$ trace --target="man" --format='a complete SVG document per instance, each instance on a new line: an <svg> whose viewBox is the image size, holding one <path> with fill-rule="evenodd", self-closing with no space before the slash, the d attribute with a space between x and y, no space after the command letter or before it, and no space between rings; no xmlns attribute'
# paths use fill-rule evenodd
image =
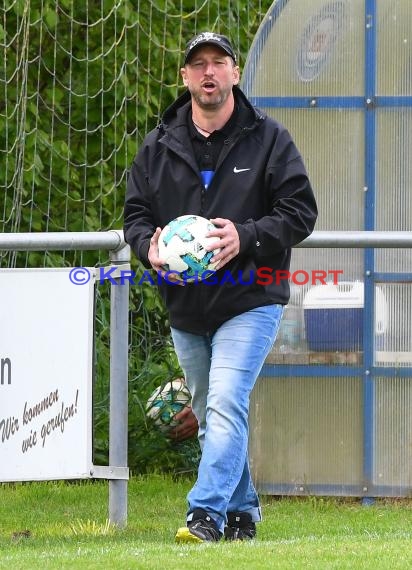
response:
<svg viewBox="0 0 412 570"><path fill-rule="evenodd" d="M238 86L240 74L232 44L225 36L208 32L197 35L187 45L181 73L186 90L165 112L159 127L148 134L131 167L125 205L125 238L144 265L164 274L163 260L158 257L158 239L162 227L178 215L197 214L210 219L217 227L207 235L216 238L220 252L210 261L219 262L216 276L229 274L233 277L215 285L207 282L178 286L165 282L159 286L170 315L171 331L175 349L192 396L192 408L199 425L198 436L202 452L196 483L188 494L187 526L177 530L176 540L182 542L217 541L224 535L227 540L253 538L256 533L256 522L262 519L259 500L250 476L248 457L248 417L250 393L266 357L275 339L284 306L289 300L288 280L278 278L279 270L287 271L290 263L290 248L312 233L317 214L316 204L302 159L286 129L280 124L252 106ZM258 279L261 266L272 275L274 279Z"/></svg>

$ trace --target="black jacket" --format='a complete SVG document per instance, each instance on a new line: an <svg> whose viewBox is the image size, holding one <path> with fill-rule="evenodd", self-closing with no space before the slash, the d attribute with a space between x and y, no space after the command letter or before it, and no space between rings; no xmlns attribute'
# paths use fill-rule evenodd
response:
<svg viewBox="0 0 412 570"><path fill-rule="evenodd" d="M190 109L190 94L186 91L165 113L161 124L147 135L132 165L128 180L124 216L125 239L146 267L150 267L147 256L150 239L157 226L163 227L172 219L183 214L197 214L207 218L220 217L230 219L236 226L240 239L240 253L215 274L217 284L197 283L184 286L161 284L160 289L170 314L170 322L173 327L197 334L212 333L227 319L254 308L275 303L286 304L289 298L289 284L284 279L279 282L259 279L256 272L260 266L274 270L289 270L291 248L309 235L313 230L317 214L315 199L302 159L288 131L280 124L253 107L240 89L234 86L235 97L239 108L239 120L233 137L225 142L210 186L206 192L194 156L188 130L187 116ZM254 276L253 282L245 286L250 280L250 275ZM234 279L227 279L229 270Z"/></svg>

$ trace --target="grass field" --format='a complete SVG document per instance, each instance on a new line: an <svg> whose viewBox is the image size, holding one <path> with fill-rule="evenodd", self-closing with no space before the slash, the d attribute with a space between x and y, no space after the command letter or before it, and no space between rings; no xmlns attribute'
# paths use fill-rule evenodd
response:
<svg viewBox="0 0 412 570"><path fill-rule="evenodd" d="M129 484L128 526L123 531L108 525L108 483L104 481L71 483L63 482L0 485L0 568L9 570L88 569L142 569L146 570L225 569L248 570L271 569L412 569L412 500L382 500L367 508L354 499L304 498L280 498L262 497L265 519L258 527L259 538L254 542L189 545L174 545L174 533L183 524L186 505L185 496L191 484L190 479L176 480L166 476L133 477Z"/></svg>

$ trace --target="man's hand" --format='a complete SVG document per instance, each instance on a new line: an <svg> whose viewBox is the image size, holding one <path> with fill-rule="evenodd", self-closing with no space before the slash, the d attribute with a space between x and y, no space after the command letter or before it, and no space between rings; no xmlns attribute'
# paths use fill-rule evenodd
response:
<svg viewBox="0 0 412 570"><path fill-rule="evenodd" d="M164 261L159 257L159 253L158 242L161 231L161 228L158 227L152 237L150 241L150 246L148 252L148 259L153 269L157 272L164 271L163 264L164 266Z"/></svg>
<svg viewBox="0 0 412 570"><path fill-rule="evenodd" d="M212 245L207 248L209 251L220 247L220 252L214 256L211 260L212 263L218 262L217 269L221 268L225 265L239 253L240 247L240 241L238 233L234 224L230 220L221 218L215 218L210 220L217 228L208 232L207 237L216 237L221 239L217 244Z"/></svg>
<svg viewBox="0 0 412 570"><path fill-rule="evenodd" d="M168 433L168 437L176 441L182 441L193 437L197 434L198 430L198 423L196 418L193 413L192 408L189 406L184 407L177 415L176 413L175 419L179 421L178 425L172 428Z"/></svg>
<svg viewBox="0 0 412 570"><path fill-rule="evenodd" d="M148 259L153 269L164 279L167 273L164 268L165 261L159 257L159 250L158 243L160 234L162 230L158 227L152 237L150 241L150 246L148 252ZM178 280L173 272L167 275L167 282L174 282L175 284L184 286L186 282Z"/></svg>

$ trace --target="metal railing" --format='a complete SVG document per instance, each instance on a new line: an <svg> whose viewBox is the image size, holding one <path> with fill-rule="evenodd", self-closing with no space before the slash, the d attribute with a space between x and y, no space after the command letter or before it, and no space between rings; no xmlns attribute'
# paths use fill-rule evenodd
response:
<svg viewBox="0 0 412 570"><path fill-rule="evenodd" d="M0 234L0 250L32 251L51 250L106 250L117 252L127 249L121 230L111 230L106 232L56 232L34 233L8 233ZM355 248L408 248L412 247L412 231L316 231L295 247L316 248L328 247Z"/></svg>

